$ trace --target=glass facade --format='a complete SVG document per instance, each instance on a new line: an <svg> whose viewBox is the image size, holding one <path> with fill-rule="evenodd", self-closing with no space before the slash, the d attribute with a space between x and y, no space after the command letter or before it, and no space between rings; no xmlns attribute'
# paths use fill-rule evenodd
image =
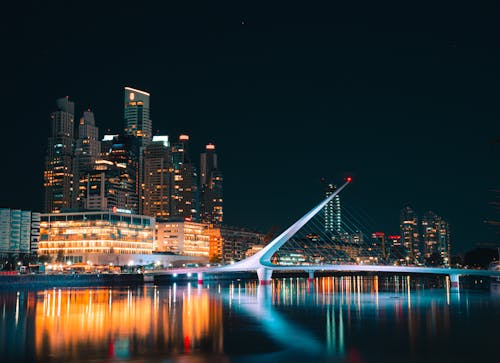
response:
<svg viewBox="0 0 500 363"><path fill-rule="evenodd" d="M41 214L39 254L57 255L62 253L64 255L74 255L91 253L138 254L151 254L153 249L155 224L154 218L124 213L102 212L80 212L76 213Z"/></svg>

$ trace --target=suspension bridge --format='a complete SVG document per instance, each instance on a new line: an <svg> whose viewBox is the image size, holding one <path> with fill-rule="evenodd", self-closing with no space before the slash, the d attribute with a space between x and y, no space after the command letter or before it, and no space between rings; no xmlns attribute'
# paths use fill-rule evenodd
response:
<svg viewBox="0 0 500 363"><path fill-rule="evenodd" d="M422 274L447 275L450 279L450 290L459 291L459 276L488 276L500 278L500 271L433 267L394 265L354 263L342 263L342 259L334 259L340 250L335 244L341 244L339 238L321 237L315 235L320 228L316 225L314 230L308 230L306 241L302 238L303 243L316 246L308 249L316 251L314 260L322 262L320 263L309 262L298 264L280 264L275 261L280 249L288 243L298 243L294 238L304 226L316 216L345 188L352 182L350 176L345 182L331 194L299 219L255 254L247 258L229 265L217 267L175 268L155 272L155 274L169 274L175 276L184 274L190 276L197 274L198 283L203 283L204 274L217 273L256 272L260 283L264 285L271 283L273 271L285 271L290 272L295 271L306 272L311 280L316 272L323 271L346 272L361 272L405 274ZM330 240L330 243L314 242L314 239ZM330 258L325 258L328 254ZM315 237L311 237L312 233Z"/></svg>

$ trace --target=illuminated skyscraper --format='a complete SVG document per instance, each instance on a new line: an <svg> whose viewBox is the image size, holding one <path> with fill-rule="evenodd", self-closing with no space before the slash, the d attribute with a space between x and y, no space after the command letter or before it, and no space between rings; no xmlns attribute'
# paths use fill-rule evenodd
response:
<svg viewBox="0 0 500 363"><path fill-rule="evenodd" d="M145 147L143 155L144 171L141 199L141 214L155 217L158 219L167 219L170 215L170 199L172 175L173 169L170 156L170 152L168 136L154 136L151 144Z"/></svg>
<svg viewBox="0 0 500 363"><path fill-rule="evenodd" d="M215 152L215 145L211 144L207 144L205 148L205 152L201 154L200 161L200 177L201 199L200 212L202 221L210 223L219 224L223 223L223 173L218 169L217 160L217 155Z"/></svg>
<svg viewBox="0 0 500 363"><path fill-rule="evenodd" d="M74 102L69 101L69 97L61 98L56 101L57 109L51 115L50 135L48 139L47 152L45 161L44 180L45 197L44 208L45 212L59 212L64 209L70 208L72 203L73 179L73 154L74 132Z"/></svg>
<svg viewBox="0 0 500 363"><path fill-rule="evenodd" d="M125 133L139 138L141 147L149 144L152 139L152 122L150 118L150 94L144 91L143 91L129 87L124 87L124 120L125 124L124 127Z"/></svg>
<svg viewBox="0 0 500 363"><path fill-rule="evenodd" d="M325 206L324 211L324 224L325 230L330 236L334 236L338 237L342 235L342 231L341 224L342 224L341 211L340 197L341 196L337 195ZM337 186L331 183L327 183L323 178L325 197L328 197L334 193L337 188Z"/></svg>
<svg viewBox="0 0 500 363"><path fill-rule="evenodd" d="M138 213L138 202L137 167L138 139L132 136L123 135L117 137L110 141L111 145L107 152L102 154L103 159L96 160L91 171L81 174L79 180L79 185L78 206L84 209L99 210L109 210L115 208L127 210L133 213Z"/></svg>
<svg viewBox="0 0 500 363"><path fill-rule="evenodd" d="M421 236L423 248L423 256L426 263L430 265L438 265L449 266L450 238L449 223L442 218L431 211L427 211L422 217L421 222Z"/></svg>
<svg viewBox="0 0 500 363"><path fill-rule="evenodd" d="M172 169L173 167L171 198L171 217L180 217L188 220L197 221L199 218L198 195L198 176L196 168L191 162L189 155L189 135L180 135L178 141L172 144L171 151Z"/></svg>
<svg viewBox="0 0 500 363"><path fill-rule="evenodd" d="M421 260L420 242L418 217L414 210L408 204L401 210L400 217L400 222L401 242L406 251L405 260L406 258L407 263L414 264L418 264Z"/></svg>
<svg viewBox="0 0 500 363"><path fill-rule="evenodd" d="M98 129L95 125L94 113L87 109L83 114L79 121L77 138L75 144L73 166L74 181L73 183L75 191L73 194L74 202L73 207L78 207L78 193L76 190L79 183L80 176L92 170L94 163L98 158L101 150L101 144L98 138Z"/></svg>

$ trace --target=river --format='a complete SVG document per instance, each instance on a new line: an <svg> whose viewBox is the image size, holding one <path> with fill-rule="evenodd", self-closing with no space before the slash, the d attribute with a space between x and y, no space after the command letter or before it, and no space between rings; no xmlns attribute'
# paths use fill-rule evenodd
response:
<svg viewBox="0 0 500 363"><path fill-rule="evenodd" d="M84 288L60 288L33 290L0 290L0 362L274 362L486 362L499 360L500 296L487 290L463 290L458 293L451 292L446 287L406 277L347 276L343 277L320 277L311 282L304 278L275 278L271 286L259 286L256 281L209 282L202 285L191 283L156 286Z"/></svg>

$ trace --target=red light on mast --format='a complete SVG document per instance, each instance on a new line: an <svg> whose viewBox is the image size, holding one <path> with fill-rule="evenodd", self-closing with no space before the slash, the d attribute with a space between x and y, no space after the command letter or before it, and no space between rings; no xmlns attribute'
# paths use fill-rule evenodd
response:
<svg viewBox="0 0 500 363"><path fill-rule="evenodd" d="M352 177L347 177L346 180L347 182L351 182L352 181Z"/></svg>

